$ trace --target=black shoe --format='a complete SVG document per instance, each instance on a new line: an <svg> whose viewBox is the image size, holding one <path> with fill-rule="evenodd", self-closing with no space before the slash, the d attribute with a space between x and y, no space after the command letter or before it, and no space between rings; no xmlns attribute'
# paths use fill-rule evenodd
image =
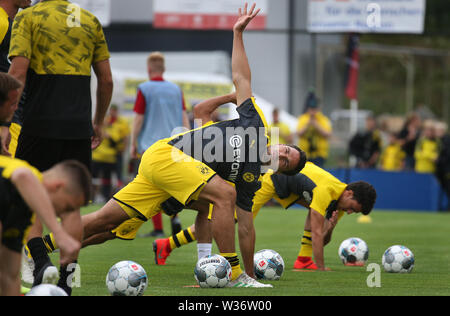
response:
<svg viewBox="0 0 450 316"><path fill-rule="evenodd" d="M73 275L73 272L74 274L77 264L77 260L70 265L62 266L60 268L60 278L58 282L57 286L64 290L68 296L72 295ZM75 269L71 270L68 267L71 266L75 266Z"/></svg>
<svg viewBox="0 0 450 316"><path fill-rule="evenodd" d="M50 262L47 262L39 271L35 271L36 274L35 274L33 286L34 287L41 284L51 284L56 285L59 279L59 273L57 268Z"/></svg>

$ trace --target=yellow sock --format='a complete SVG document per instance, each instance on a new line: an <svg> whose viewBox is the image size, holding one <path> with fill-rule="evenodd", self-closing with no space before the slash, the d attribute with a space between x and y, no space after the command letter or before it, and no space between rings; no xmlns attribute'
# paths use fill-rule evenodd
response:
<svg viewBox="0 0 450 316"><path fill-rule="evenodd" d="M303 236L301 242L301 247L298 256L303 257L312 257L313 253L312 242L312 235L310 231L304 231Z"/></svg>
<svg viewBox="0 0 450 316"><path fill-rule="evenodd" d="M242 274L243 272L240 266L239 260L237 254L238 253L220 253L220 255L224 257L230 264L232 269L232 280L235 280L238 276Z"/></svg>
<svg viewBox="0 0 450 316"><path fill-rule="evenodd" d="M43 240L46 247L48 253L53 253L57 248L58 250L58 246L56 243L54 238L53 233L50 233L50 234L43 237Z"/></svg>
<svg viewBox="0 0 450 316"><path fill-rule="evenodd" d="M169 239L171 250L175 249L192 242L196 240L195 236L192 232L190 227L181 231L175 235L169 237Z"/></svg>

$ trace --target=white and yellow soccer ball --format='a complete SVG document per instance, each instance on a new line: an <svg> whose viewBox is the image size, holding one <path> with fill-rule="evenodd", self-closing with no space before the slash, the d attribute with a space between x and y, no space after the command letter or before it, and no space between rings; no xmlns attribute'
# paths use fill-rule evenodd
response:
<svg viewBox="0 0 450 316"><path fill-rule="evenodd" d="M27 296L68 296L66 292L58 286L50 284L42 284L32 288L26 295Z"/></svg>
<svg viewBox="0 0 450 316"><path fill-rule="evenodd" d="M111 267L107 275L106 280L106 285L110 294L113 296L142 296L147 288L148 284L148 278L146 272L143 267L135 262L131 261L120 261Z"/></svg>
<svg viewBox="0 0 450 316"><path fill-rule="evenodd" d="M285 266L284 261L280 254L273 250L269 249L264 249L255 253L254 258L254 270L255 274L258 279L273 280L279 280L284 272Z"/></svg>
<svg viewBox="0 0 450 316"><path fill-rule="evenodd" d="M395 273L409 273L413 270L415 262L415 258L413 252L405 246L399 245L394 245L385 251L382 257L382 264L386 272Z"/></svg>
<svg viewBox="0 0 450 316"><path fill-rule="evenodd" d="M342 242L338 250L338 254L341 260L345 265L349 265L364 266L368 259L369 255L369 249L365 241L359 238L353 237L347 239Z"/></svg>
<svg viewBox="0 0 450 316"><path fill-rule="evenodd" d="M194 276L201 288L222 288L228 285L231 279L232 273L231 265L225 258L216 254L206 256L198 260L194 270Z"/></svg>

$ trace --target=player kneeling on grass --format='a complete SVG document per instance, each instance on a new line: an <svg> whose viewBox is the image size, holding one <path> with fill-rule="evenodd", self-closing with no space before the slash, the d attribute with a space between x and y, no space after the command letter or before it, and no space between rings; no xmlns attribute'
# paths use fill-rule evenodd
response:
<svg viewBox="0 0 450 316"><path fill-rule="evenodd" d="M1 238L0 249L0 295L20 295L20 279L21 257L22 248L28 231L36 213L53 234L54 238L61 248L61 255L60 262L62 267L75 259L81 247L81 243L72 238L63 228L66 215L78 210L82 206L87 204L91 196L89 191L91 178L86 168L77 162L73 161L65 161L42 173L25 162L17 159L0 156L0 234ZM57 217L61 218L62 224L58 224ZM38 278L43 279L45 275L39 275Z"/></svg>
<svg viewBox="0 0 450 316"><path fill-rule="evenodd" d="M305 223L300 252L294 264L294 269L324 270L325 266L323 254L323 249L331 240L332 233L339 219L345 214L360 213L367 215L371 212L376 199L376 191L371 185L363 181L354 182L348 185L342 182L326 171L308 161L302 171L294 176L287 176L282 174L266 173L261 180L263 186L256 192L253 202L252 214L255 218L263 206L273 198L279 202L286 209L296 203L308 208L308 215ZM196 231L196 224L177 234L165 239L159 239L154 242L155 260L157 264L164 265L172 250L195 240L198 234L198 258L211 254L211 242L212 238L203 232L199 235ZM239 233L242 256L253 256L255 239L246 238L247 233ZM176 200L172 199L165 203L168 213L176 213L180 208L180 204ZM238 222L239 232L254 231L253 222ZM253 264L245 265L246 271L249 275L253 269ZM312 259L313 253L316 263Z"/></svg>
<svg viewBox="0 0 450 316"><path fill-rule="evenodd" d="M99 242L113 236L111 231L120 232L120 236L129 235L135 226L161 212L161 205L172 196L186 206L195 203L212 204L214 209L211 220L211 230L220 252L231 264L233 282L242 284L246 287L267 287L271 285L259 283L241 270L235 247L235 234L234 209L238 209L238 214L251 214L253 196L260 186L259 179L263 163L272 163L281 172L296 174L302 169L306 160L305 154L296 147L281 145L268 147L265 118L252 96L251 83L251 74L243 42L243 33L247 25L259 13L254 4L247 13L247 3L243 10L239 9L239 17L233 29L232 77L236 92L235 96L239 118L206 126L159 141L150 147L143 155L136 178L117 194L101 209L96 212L83 216L85 244ZM227 181L234 183L236 188L231 187ZM200 217L208 216L207 212Z"/></svg>

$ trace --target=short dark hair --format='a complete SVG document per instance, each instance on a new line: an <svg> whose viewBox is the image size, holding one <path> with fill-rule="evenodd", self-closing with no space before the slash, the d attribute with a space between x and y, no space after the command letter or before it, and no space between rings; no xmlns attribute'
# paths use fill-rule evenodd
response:
<svg viewBox="0 0 450 316"><path fill-rule="evenodd" d="M286 175L291 176L298 174L305 166L307 160L307 156L306 153L297 146L293 145L285 145L296 150L299 152L300 156L299 162L293 170L289 171L281 172Z"/></svg>
<svg viewBox="0 0 450 316"><path fill-rule="evenodd" d="M353 191L353 197L362 207L362 214L367 215L371 212L376 201L377 195L375 188L370 184L364 181L358 181L349 184L345 189Z"/></svg>
<svg viewBox="0 0 450 316"><path fill-rule="evenodd" d="M0 106L3 106L4 102L8 100L8 95L10 91L15 90L16 90L22 87L22 85L20 81L19 81L9 74L0 72Z"/></svg>
<svg viewBox="0 0 450 316"><path fill-rule="evenodd" d="M88 205L92 199L93 195L92 178L91 174L87 167L79 161L73 160L67 160L58 164L62 169L70 178L73 182L71 183L76 186L79 191L83 194L84 200L84 206Z"/></svg>

